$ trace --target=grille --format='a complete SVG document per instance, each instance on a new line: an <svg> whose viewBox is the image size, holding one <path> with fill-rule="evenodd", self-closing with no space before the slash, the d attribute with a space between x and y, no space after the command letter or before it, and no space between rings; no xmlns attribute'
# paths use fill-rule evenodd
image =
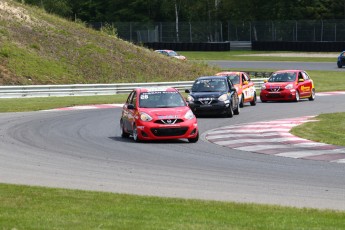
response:
<svg viewBox="0 0 345 230"><path fill-rule="evenodd" d="M278 92L284 90L280 87L275 87L273 88L266 89L269 91L272 92Z"/></svg>
<svg viewBox="0 0 345 230"><path fill-rule="evenodd" d="M200 101L195 101L194 103L199 105L206 104L214 104L218 102L215 100L202 100Z"/></svg>
<svg viewBox="0 0 345 230"><path fill-rule="evenodd" d="M183 135L187 132L188 128L189 127L179 127L177 128L151 128L151 132L156 136L178 136Z"/></svg>
<svg viewBox="0 0 345 230"><path fill-rule="evenodd" d="M163 119L159 120L156 120L155 123L160 124L166 124L168 125L175 124L183 122L183 120L181 119Z"/></svg>

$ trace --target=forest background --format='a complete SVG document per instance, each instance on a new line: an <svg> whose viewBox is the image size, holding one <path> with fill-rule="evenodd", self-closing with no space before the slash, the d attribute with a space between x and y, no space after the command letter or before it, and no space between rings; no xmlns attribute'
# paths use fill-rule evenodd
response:
<svg viewBox="0 0 345 230"><path fill-rule="evenodd" d="M72 20L80 20L84 22L130 22L134 21L147 22L154 22L183 21L187 22L198 21L216 21L225 22L229 20L249 21L268 20L318 20L345 19L345 0L86 0L16 0L19 2L35 5L44 8L47 12L56 14Z"/></svg>

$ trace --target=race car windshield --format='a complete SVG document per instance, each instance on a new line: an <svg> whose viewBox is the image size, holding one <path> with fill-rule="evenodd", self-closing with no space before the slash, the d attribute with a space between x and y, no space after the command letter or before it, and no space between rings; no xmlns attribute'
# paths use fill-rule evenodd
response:
<svg viewBox="0 0 345 230"><path fill-rule="evenodd" d="M268 82L294 82L296 79L296 74L294 73L274 73L268 80Z"/></svg>
<svg viewBox="0 0 345 230"><path fill-rule="evenodd" d="M201 80L197 80L193 85L191 90L193 91L191 92L222 92L227 90L226 83L227 82L223 79L203 79Z"/></svg>
<svg viewBox="0 0 345 230"><path fill-rule="evenodd" d="M141 108L168 108L181 107L186 106L185 102L181 95L177 92L157 91L153 92L145 92L140 94L139 100L139 104Z"/></svg>

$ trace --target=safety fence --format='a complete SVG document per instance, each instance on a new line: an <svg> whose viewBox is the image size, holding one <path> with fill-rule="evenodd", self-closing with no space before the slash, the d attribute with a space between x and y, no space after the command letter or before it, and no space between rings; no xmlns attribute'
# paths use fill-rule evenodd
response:
<svg viewBox="0 0 345 230"><path fill-rule="evenodd" d="M9 86L0 86L0 98L18 98L41 97L49 97L53 96L57 97L68 96L83 96L106 95L112 95L119 94L128 93L135 88L140 87L173 87L181 91L183 91L190 88L194 81L181 81L179 82L165 82L143 83L130 83L108 84L83 84L61 85L43 85ZM261 85L266 78L253 78L252 80L257 88Z"/></svg>
<svg viewBox="0 0 345 230"><path fill-rule="evenodd" d="M289 20L279 21L275 20L265 21L228 21L222 22L218 21L180 22L177 25L176 22L116 22L108 23L96 22L88 24L93 28L100 29L109 27L113 28L117 36L125 40L135 43L154 43L152 42L167 43L171 42L178 43L191 43L241 41L286 41L333 42L345 41L345 19L341 20Z"/></svg>

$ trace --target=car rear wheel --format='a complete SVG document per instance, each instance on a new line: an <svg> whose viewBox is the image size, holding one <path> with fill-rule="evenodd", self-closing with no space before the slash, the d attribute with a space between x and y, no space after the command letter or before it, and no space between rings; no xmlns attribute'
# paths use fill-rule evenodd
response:
<svg viewBox="0 0 345 230"><path fill-rule="evenodd" d="M312 101L315 99L315 90L313 87L311 94L312 95L308 98L311 102Z"/></svg>
<svg viewBox="0 0 345 230"><path fill-rule="evenodd" d="M256 97L256 92L254 92L254 96L252 101L250 102L251 106L255 106L256 105L257 95Z"/></svg>
<svg viewBox="0 0 345 230"><path fill-rule="evenodd" d="M199 137L199 132L198 132L196 137L194 138L188 138L188 141L191 143L196 143L198 141Z"/></svg>
<svg viewBox="0 0 345 230"><path fill-rule="evenodd" d="M342 68L342 64L339 62L337 62L337 64L338 68Z"/></svg>
<svg viewBox="0 0 345 230"><path fill-rule="evenodd" d="M296 90L295 102L298 102L300 100L300 96L298 91Z"/></svg>
<svg viewBox="0 0 345 230"><path fill-rule="evenodd" d="M125 132L124 127L123 120L121 119L120 121L121 135L122 138L128 138L129 137L129 133Z"/></svg>

